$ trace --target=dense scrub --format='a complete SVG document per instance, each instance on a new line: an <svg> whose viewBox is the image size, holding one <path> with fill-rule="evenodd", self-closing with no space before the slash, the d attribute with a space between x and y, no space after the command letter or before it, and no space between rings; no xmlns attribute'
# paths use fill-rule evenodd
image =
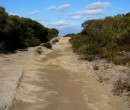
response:
<svg viewBox="0 0 130 110"><path fill-rule="evenodd" d="M71 34L67 34L63 36L65 37L72 37L76 35L77 34L72 33Z"/></svg>
<svg viewBox="0 0 130 110"><path fill-rule="evenodd" d="M54 29L50 29L31 19L21 17L17 16L9 15L8 14L5 10L4 8L0 7L0 52L14 51L15 50L21 48L27 48L27 47L39 45L40 43L49 41L49 40L58 35L58 30Z"/></svg>
<svg viewBox="0 0 130 110"><path fill-rule="evenodd" d="M119 15L112 17L107 17L103 19L90 20L86 21L82 24L83 30L78 34L74 36L73 36L71 40L74 52L76 52L83 55L85 58L86 59L92 59L90 60L97 58L106 58L113 61L117 64L118 62L121 63L120 60L120 58L123 62L123 65L125 62L123 61L130 61L130 56L125 52L129 52L130 50L130 13L128 13L124 15ZM123 60L123 59L127 59L128 60Z"/></svg>

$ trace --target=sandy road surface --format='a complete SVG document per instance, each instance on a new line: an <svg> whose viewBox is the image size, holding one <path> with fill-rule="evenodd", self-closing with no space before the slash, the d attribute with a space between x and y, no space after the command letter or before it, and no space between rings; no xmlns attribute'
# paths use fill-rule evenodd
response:
<svg viewBox="0 0 130 110"><path fill-rule="evenodd" d="M80 67L74 65L80 65L75 62L71 62L72 55L71 52L70 44L68 42L68 38L61 38L59 44L55 45L52 51L45 55L41 55L39 58L35 58L32 62L25 67L24 68L24 75L17 92L16 98L12 107L10 110L128 110L123 108L121 100L117 97L112 96L109 92L100 85L99 84L93 77L90 70L89 69L85 70ZM73 63L75 64L70 64Z"/></svg>

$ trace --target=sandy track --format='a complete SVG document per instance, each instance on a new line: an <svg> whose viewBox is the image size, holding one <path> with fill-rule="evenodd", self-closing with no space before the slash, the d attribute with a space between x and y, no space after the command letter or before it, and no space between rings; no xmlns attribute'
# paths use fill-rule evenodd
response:
<svg viewBox="0 0 130 110"><path fill-rule="evenodd" d="M24 74L25 68L26 67L34 66L32 65L32 61L33 62L35 58L39 58L40 57L36 55L36 50L38 47L34 48L29 48L28 51L17 51L17 53L16 53L5 55L4 54L0 56L0 110L8 110L12 104L12 103L15 99L16 94L17 90L18 86L19 88L20 82ZM45 49L46 52L45 53L49 52Z"/></svg>
<svg viewBox="0 0 130 110"><path fill-rule="evenodd" d="M128 110L126 104L122 98L113 95L109 89L109 88L105 87L97 81L93 75L92 71L93 65L92 63L84 63L78 60L76 55L74 55L71 49L71 45L68 43L69 38L61 38L59 43L53 46L53 50L48 52L45 54L39 55L35 57L33 54L34 51L32 51L32 55L30 57L30 52L26 57L26 61L28 62L23 62L24 68L24 75L17 91L16 98L11 109L9 110Z"/></svg>

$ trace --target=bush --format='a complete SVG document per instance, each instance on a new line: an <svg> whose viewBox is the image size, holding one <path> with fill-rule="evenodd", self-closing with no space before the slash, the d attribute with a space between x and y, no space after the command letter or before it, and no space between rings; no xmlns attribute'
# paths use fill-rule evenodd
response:
<svg viewBox="0 0 130 110"><path fill-rule="evenodd" d="M44 47L49 48L47 49L52 49L52 46L50 42L46 42L48 43L44 43L43 46Z"/></svg>
<svg viewBox="0 0 130 110"><path fill-rule="evenodd" d="M60 41L57 39L55 39L51 42L54 44Z"/></svg>
<svg viewBox="0 0 130 110"><path fill-rule="evenodd" d="M114 87L112 91L114 95L121 95L124 91L128 91L126 92L130 91L130 84L129 79L126 78L126 79L121 78L119 79L114 83Z"/></svg>
<svg viewBox="0 0 130 110"><path fill-rule="evenodd" d="M81 46L80 46L78 51L80 52L78 53L91 55L96 55L102 52L102 51L101 47L95 44L85 44Z"/></svg>

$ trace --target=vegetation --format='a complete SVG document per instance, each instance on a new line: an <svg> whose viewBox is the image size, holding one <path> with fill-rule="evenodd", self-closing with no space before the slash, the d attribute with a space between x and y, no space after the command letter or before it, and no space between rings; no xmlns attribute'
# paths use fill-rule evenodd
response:
<svg viewBox="0 0 130 110"><path fill-rule="evenodd" d="M121 58L119 59L114 59L113 61L115 65L125 65L130 63L130 58Z"/></svg>
<svg viewBox="0 0 130 110"><path fill-rule="evenodd" d="M60 41L58 40L60 39L55 39L51 42L54 44Z"/></svg>
<svg viewBox="0 0 130 110"><path fill-rule="evenodd" d="M45 27L36 21L35 21L31 19L21 17L17 16L9 15L8 14L3 7L0 7L0 52L15 51L15 50L21 48L19 49L26 48L32 46L36 46L40 44L48 41L54 37L56 37L58 34L59 33L58 30L54 29L50 29L46 27Z"/></svg>
<svg viewBox="0 0 130 110"><path fill-rule="evenodd" d="M50 42L47 42L43 44L43 47L45 47L49 49L52 49L52 46Z"/></svg>
<svg viewBox="0 0 130 110"><path fill-rule="evenodd" d="M130 13L125 14L117 15L113 17L107 17L103 19L90 20L86 21L82 24L83 30L79 33L77 35L73 35L71 40L69 41L72 43L73 51L77 53L85 56L86 59L105 58L106 58L110 61L115 61L117 65L118 64L121 64L117 62L119 62L127 63L126 60L130 56L126 55L127 58L122 59L122 55L124 57L126 56L124 54L120 55L120 52L124 51L126 52L130 52ZM118 58L118 61L116 61L117 57L119 57L119 55L121 59ZM130 61L129 59L128 61ZM119 61L120 60L122 61Z"/></svg>
<svg viewBox="0 0 130 110"><path fill-rule="evenodd" d="M72 33L71 34L67 34L63 37L72 37L76 35L77 34Z"/></svg>
<svg viewBox="0 0 130 110"><path fill-rule="evenodd" d="M125 77L125 79L121 78L119 78L114 84L114 89L112 91L114 95L119 95L117 96L121 95L124 91L129 92L130 90L130 85L129 78L126 79Z"/></svg>

